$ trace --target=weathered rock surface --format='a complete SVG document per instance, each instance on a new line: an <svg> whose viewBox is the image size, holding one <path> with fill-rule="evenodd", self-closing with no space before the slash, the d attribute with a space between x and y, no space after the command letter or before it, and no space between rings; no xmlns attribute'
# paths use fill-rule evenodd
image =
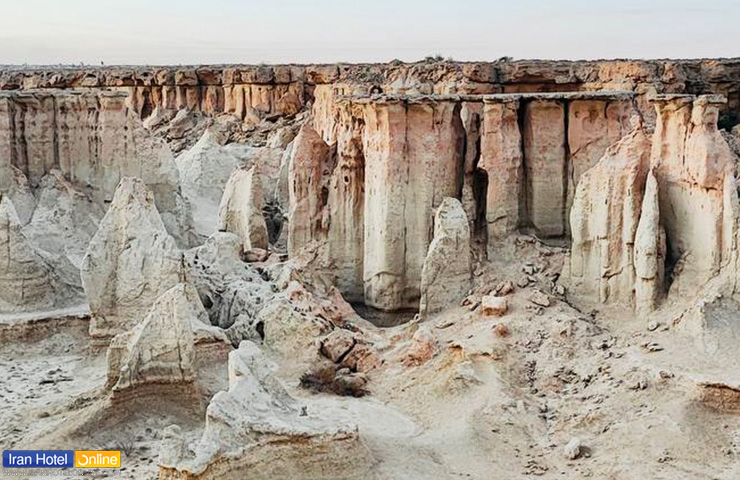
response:
<svg viewBox="0 0 740 480"><path fill-rule="evenodd" d="M635 259L634 252L635 238L641 211L644 190L649 168L650 140L639 126L616 145L610 148L596 166L583 174L577 188L571 213L572 246L569 261L564 270L571 283L571 291L577 295L585 295L604 303L623 301L632 304L635 279Z"/></svg>
<svg viewBox="0 0 740 480"><path fill-rule="evenodd" d="M316 132L309 125L304 125L295 139L293 144L288 173L289 203L289 212L288 251L291 256L296 255L298 251L314 239L318 239L326 229L325 221L322 217L323 209L327 200L327 190L328 176L330 171L331 153L330 148Z"/></svg>
<svg viewBox="0 0 740 480"><path fill-rule="evenodd" d="M472 286L472 273L470 247L470 234L468 220L461 203L457 199L446 197L435 212L434 223L434 237L430 245L422 270L420 312L423 315L435 313L458 304Z"/></svg>
<svg viewBox="0 0 740 480"><path fill-rule="evenodd" d="M430 243L434 209L440 205L444 197L460 197L464 162L463 153L465 139L459 103L422 98L418 100L392 99L375 102L371 101L364 105L365 133L363 138L365 162L364 257L365 304L381 310L396 310L406 308L418 308L423 263Z"/></svg>
<svg viewBox="0 0 740 480"><path fill-rule="evenodd" d="M734 176L735 158L729 145L717 128L719 107L725 100L716 96L667 95L654 98L658 119L651 143L638 129L611 148L597 165L583 175L576 194L571 215L573 242L570 260L564 271L573 283L574 293L587 295L602 302L628 301L641 311L653 311L667 286L669 298L690 298L700 293L710 280L734 268L737 257L738 212L740 208Z"/></svg>
<svg viewBox="0 0 740 480"><path fill-rule="evenodd" d="M192 383L195 379L195 342L192 324L201 322L207 317L195 290L185 284L178 284L167 291L155 301L144 318L133 329L115 336L110 343L107 356L108 366L108 385L114 392L128 389L147 384L183 384Z"/></svg>
<svg viewBox="0 0 740 480"><path fill-rule="evenodd" d="M211 324L226 329L237 323L237 327L229 331L229 337L237 344L241 339L259 337L253 325L254 318L274 294L275 287L267 281L249 264L242 259L242 242L235 234L220 232L214 234L201 246L184 252L184 260L188 279L196 286L199 295L208 313Z"/></svg>
<svg viewBox="0 0 740 480"><path fill-rule="evenodd" d="M38 251L41 251L56 273L67 283L81 288L80 268L88 245L95 234L99 224L105 213L104 207L96 203L66 180L59 170L53 170L43 178L37 191L38 203L30 221L23 229L25 235Z"/></svg>
<svg viewBox="0 0 740 480"><path fill-rule="evenodd" d="M182 280L183 272L183 257L174 240L168 233L154 203L153 194L141 180L123 177L109 208L87 250L81 267L82 281L92 314L90 333L94 338L103 340L128 330L140 320L159 296Z"/></svg>
<svg viewBox="0 0 740 480"><path fill-rule="evenodd" d="M216 231L217 227L219 203L223 195L224 188L233 170L241 164L240 160L230 152L224 149L215 132L209 129L205 131L199 140L194 146L177 157L176 161L180 176L183 194L192 206L195 232L200 238L206 238Z"/></svg>
<svg viewBox="0 0 740 480"><path fill-rule="evenodd" d="M266 480L276 478L307 479L367 478L372 460L369 452L360 441L357 428L340 409L314 406L308 398L299 402L288 394L274 374L276 367L265 358L257 345L246 341L229 354L229 391L216 393L207 409L205 431L191 454L183 446L183 441L169 438L160 454L160 479L227 479L248 478L256 480Z"/></svg>
<svg viewBox="0 0 740 480"><path fill-rule="evenodd" d="M0 157L7 155L11 163L26 176L32 189L37 187L45 175L56 169L76 188L86 193L96 203L102 206L111 201L116 187L123 176L139 177L154 193L156 204L170 233L184 246L189 242L190 218L188 207L180 195L178 172L171 153L165 143L145 129L140 119L125 106L126 96L120 92L102 91L74 91L41 90L30 92L0 93Z"/></svg>
<svg viewBox="0 0 740 480"><path fill-rule="evenodd" d="M731 259L731 247L729 240L737 233L728 231L733 227L725 222L725 176L733 174L735 166L734 157L729 146L717 129L719 108L725 101L722 97L712 96L691 97L681 96L665 96L654 99L657 115L657 122L654 135L651 162L658 184L661 220L666 232L668 252L667 261L674 265L671 291L682 295L694 292L710 278L717 275L720 270Z"/></svg>
<svg viewBox="0 0 740 480"><path fill-rule="evenodd" d="M641 209L640 218L635 236L634 253L635 281L635 304L637 311L650 312L657 308L658 301L663 292L666 247L665 242L665 233L660 223L658 185L654 174L650 172L647 178Z"/></svg>
<svg viewBox="0 0 740 480"><path fill-rule="evenodd" d="M65 284L54 271L52 267L36 250L28 241L22 231L20 221L9 197L0 194L0 313L34 312L54 309L83 303L80 287Z"/></svg>
<svg viewBox="0 0 740 480"><path fill-rule="evenodd" d="M256 172L256 166L249 168L238 168L233 171L225 187L218 214L218 231L235 233L242 242L244 252L255 248L268 249L268 235L267 226L263 214L263 205L264 201L260 176Z"/></svg>

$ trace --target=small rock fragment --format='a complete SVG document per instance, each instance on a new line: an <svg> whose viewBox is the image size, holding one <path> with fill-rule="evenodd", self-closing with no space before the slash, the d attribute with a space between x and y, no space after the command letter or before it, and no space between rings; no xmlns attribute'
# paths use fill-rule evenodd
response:
<svg viewBox="0 0 740 480"><path fill-rule="evenodd" d="M508 307L508 303L505 297L499 297L491 295L483 297L481 304L481 311L483 315L492 316L501 316L505 314Z"/></svg>
<svg viewBox="0 0 740 480"><path fill-rule="evenodd" d="M582 447L580 439L576 438L572 438L564 448L564 454L567 459L571 460L575 460L581 456L582 451Z"/></svg>

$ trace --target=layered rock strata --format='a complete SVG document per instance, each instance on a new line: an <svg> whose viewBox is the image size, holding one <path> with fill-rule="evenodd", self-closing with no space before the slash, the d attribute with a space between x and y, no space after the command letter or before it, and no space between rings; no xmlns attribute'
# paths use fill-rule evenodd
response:
<svg viewBox="0 0 740 480"><path fill-rule="evenodd" d="M245 65L170 67L75 67L41 68L7 67L0 71L0 90L52 88L114 89L128 93L129 106L144 119L156 108L167 109L189 108L210 114L228 112L243 118L257 116L288 115L298 106L338 93L370 93L374 92L424 94L462 93L467 94L619 90L630 90L637 94L638 106L643 113L653 115L646 96L654 93L723 94L730 100L723 110L729 115L740 116L740 59L555 61L502 59L494 62L431 62L376 64L299 65L251 66Z"/></svg>
<svg viewBox="0 0 740 480"><path fill-rule="evenodd" d="M0 92L0 156L24 174L32 188L38 187L43 177L57 169L67 181L90 197L97 204L104 205L111 201L120 179L126 176L134 176L142 179L154 192L157 206L169 231L185 246L189 241L189 213L179 191L179 175L171 152L163 141L151 135L143 126L139 118L126 107L126 94L107 91L68 91L41 90L29 92Z"/></svg>

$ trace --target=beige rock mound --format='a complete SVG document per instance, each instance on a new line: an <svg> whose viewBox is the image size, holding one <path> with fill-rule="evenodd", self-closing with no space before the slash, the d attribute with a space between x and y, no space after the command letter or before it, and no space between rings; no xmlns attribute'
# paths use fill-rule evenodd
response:
<svg viewBox="0 0 740 480"><path fill-rule="evenodd" d="M200 139L194 146L177 157L176 161L181 181L183 194L192 205L195 233L199 238L206 238L217 230L219 203L223 195L224 188L233 170L241 164L240 160L230 152L224 149L217 134L209 129L204 132Z"/></svg>
<svg viewBox="0 0 740 480"><path fill-rule="evenodd" d="M55 273L50 265L27 240L21 229L21 224L12 202L8 196L0 195L0 313L35 312L79 304L83 301L80 289L64 283Z"/></svg>
<svg viewBox="0 0 740 480"><path fill-rule="evenodd" d="M472 284L472 276L470 246L470 231L467 217L460 201L454 198L446 197L435 212L434 227L434 237L430 245L422 270L420 311L422 315L435 313L458 304L470 289Z"/></svg>
<svg viewBox="0 0 740 480"><path fill-rule="evenodd" d="M195 354L193 324L202 322L205 313L194 289L183 284L179 284L166 292L156 300L142 321L132 329L113 338L107 353L108 369L108 386L115 392L125 390L147 384L179 384L192 383L196 377L194 368Z"/></svg>
<svg viewBox="0 0 740 480"><path fill-rule="evenodd" d="M80 269L87 247L97 230L98 225L105 214L104 207L92 201L87 195L80 191L65 178L60 171L55 169L43 177L37 190L38 204L29 223L24 228L24 234L47 259L56 272L64 281L81 289Z"/></svg>
<svg viewBox="0 0 740 480"><path fill-rule="evenodd" d="M148 310L154 301L163 293L182 280L183 270L182 254L167 231L155 206L152 192L138 179L124 178L117 189L112 202L86 252L81 269L82 281L92 314L89 333L98 340L106 339L130 329Z"/></svg>
<svg viewBox="0 0 740 480"><path fill-rule="evenodd" d="M319 406L309 399L298 401L290 396L274 375L276 366L267 360L255 343L245 341L229 355L229 391L216 393L207 409L205 430L200 440L190 452L185 446L185 439L177 437L177 428L170 428L160 451L160 479L235 479L265 480L281 478L294 480L349 479L368 478L371 461L369 452L360 441L357 428L340 408L324 404Z"/></svg>
<svg viewBox="0 0 740 480"><path fill-rule="evenodd" d="M583 174L577 188L571 213L572 246L569 261L565 268L572 293L596 299L603 304L621 301L632 302L635 279L634 254L635 237L640 217L645 183L648 174L650 142L642 128L638 128L609 149L597 165Z"/></svg>
<svg viewBox="0 0 740 480"><path fill-rule="evenodd" d="M268 233L266 223L262 213L264 201L260 177L256 172L256 167L252 166L251 168L238 168L233 171L225 187L218 214L218 230L236 234L241 239L244 252L253 249L268 249Z"/></svg>

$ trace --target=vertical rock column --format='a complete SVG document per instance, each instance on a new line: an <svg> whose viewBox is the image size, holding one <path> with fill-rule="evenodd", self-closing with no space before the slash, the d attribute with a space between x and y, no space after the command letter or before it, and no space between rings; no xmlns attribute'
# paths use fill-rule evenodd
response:
<svg viewBox="0 0 740 480"><path fill-rule="evenodd" d="M651 160L659 186L660 216L666 232L670 263L676 265L673 269L674 279L670 292L693 292L718 273L723 263L729 260L722 244L727 235L724 231L724 194L725 177L734 170L734 158L729 146L716 127L720 107L725 101L723 97L715 96L692 97L668 95L659 97L654 100L657 113L657 122L653 140Z"/></svg>
<svg viewBox="0 0 740 480"><path fill-rule="evenodd" d="M516 230L520 221L520 204L523 200L523 158L518 116L519 100L513 98L509 99L486 99L484 109L482 127L480 168L488 174L488 183L486 197L486 222L489 243L498 238L502 238Z"/></svg>
<svg viewBox="0 0 740 480"><path fill-rule="evenodd" d="M567 187L566 219L572 205L576 187L582 175L599 161L609 146L614 144L629 132L629 122L632 106L628 99L620 100L588 99L590 100L573 100L568 103L568 113L567 132L569 159L567 177Z"/></svg>
<svg viewBox="0 0 740 480"><path fill-rule="evenodd" d="M304 125L295 139L289 165L289 214L288 249L290 256L295 256L300 249L312 241L320 239L325 229L323 213L328 193L325 191L324 178L330 171L331 151L329 147L317 133L308 125Z"/></svg>
<svg viewBox="0 0 740 480"><path fill-rule="evenodd" d="M459 198L462 188L463 162L462 154L465 138L458 103L451 101L436 101L426 98L408 101L401 98L386 98L365 103L365 128L364 145L366 165L365 176L365 221L364 272L365 300L368 305L384 310L395 310L418 307L422 267L433 233L433 211L446 196Z"/></svg>
<svg viewBox="0 0 740 480"><path fill-rule="evenodd" d="M644 189L649 167L650 142L640 127L609 149L597 165L583 174L577 188L570 216L572 235L571 256L564 268L564 278L569 281L573 295L592 298L604 303L625 302L632 305L635 280L634 253L635 238L640 218ZM653 227L645 224L643 231ZM649 279L655 275L646 275Z"/></svg>
<svg viewBox="0 0 740 480"><path fill-rule="evenodd" d="M566 164L567 159L565 121L565 110L563 102L554 100L532 100L525 104L523 132L527 190L527 203L529 219L537 234L543 237L551 237L562 236L565 232L565 206L567 189Z"/></svg>
<svg viewBox="0 0 740 480"><path fill-rule="evenodd" d="M364 206L365 184L365 161L362 138L364 123L361 106L345 100L338 105L339 115L337 130L337 163L330 180L328 200L329 212L329 229L328 233L329 245L336 278L336 285L349 301L362 301L364 297L363 268L364 258Z"/></svg>

